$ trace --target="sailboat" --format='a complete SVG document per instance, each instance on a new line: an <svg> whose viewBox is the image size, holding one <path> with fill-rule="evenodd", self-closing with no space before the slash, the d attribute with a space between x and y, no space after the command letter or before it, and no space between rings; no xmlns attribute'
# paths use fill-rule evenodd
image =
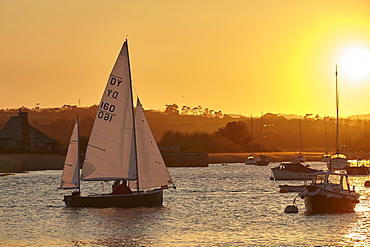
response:
<svg viewBox="0 0 370 247"><path fill-rule="evenodd" d="M69 143L68 149L65 161L62 175L61 182L59 189L75 189L79 190L80 186L79 167L80 162L79 157L80 157L79 152L79 120L77 116L75 123Z"/></svg>
<svg viewBox="0 0 370 247"><path fill-rule="evenodd" d="M170 188L175 188L150 128L140 101L137 98L136 115L134 110L128 46L127 39L123 45L111 73L98 108L87 148L82 170L79 180L90 181L113 181L117 180L128 181L132 194L106 194L82 195L78 181L73 194L64 196L64 200L67 207L117 207L126 208L142 206L147 207L163 205L163 189ZM65 170L70 168L66 165ZM76 169L78 174L80 169Z"/></svg>
<svg viewBox="0 0 370 247"><path fill-rule="evenodd" d="M331 156L330 161L328 164L328 168L330 171L341 170L345 170L345 169L347 165L348 164L346 155L342 153L340 153L339 142L339 110L338 87L338 83L337 76L338 78L337 68L337 64L336 66L336 74L335 72L336 80L336 153Z"/></svg>
<svg viewBox="0 0 370 247"><path fill-rule="evenodd" d="M300 118L299 122L300 132L300 150L299 155L295 158L293 159L291 163L295 164L300 163L305 163L306 160L302 153L302 121Z"/></svg>
<svg viewBox="0 0 370 247"><path fill-rule="evenodd" d="M326 146L326 151L325 156L324 154L321 161L324 162L329 163L330 161L330 157L331 157L328 153L328 142L327 127L326 121L327 117L324 117L325 128L325 132Z"/></svg>
<svg viewBox="0 0 370 247"><path fill-rule="evenodd" d="M252 143L252 152L247 158L245 162L246 165L256 165L256 159L254 155L254 139L253 130L254 132L253 127L253 118L251 114L251 125L252 141L251 139Z"/></svg>
<svg viewBox="0 0 370 247"><path fill-rule="evenodd" d="M269 158L267 156L263 155L262 154L262 148L263 132L263 123L262 118L263 120L263 114L261 113L260 125L261 129L260 142L260 156L257 158L256 163L257 166L265 166L269 165Z"/></svg>

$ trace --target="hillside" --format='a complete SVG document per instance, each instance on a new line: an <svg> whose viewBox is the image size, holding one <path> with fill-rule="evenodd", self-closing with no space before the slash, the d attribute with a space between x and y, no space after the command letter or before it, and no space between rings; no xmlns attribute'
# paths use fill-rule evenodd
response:
<svg viewBox="0 0 370 247"><path fill-rule="evenodd" d="M76 116L79 116L80 122L80 132L83 137L88 137L91 131L97 108L97 106L85 107L68 107L57 108L35 109L25 109L21 110L29 113L28 117L31 125L59 142L62 146L66 146L69 140ZM189 115L171 114L167 114L157 111L149 110L145 112L156 140L160 139L165 131L171 130L191 133L197 131L202 132L213 133L231 121L240 120L244 120L244 117L234 118L226 115L221 118L216 116L212 118L208 117ZM18 114L18 109L13 109L11 110L0 110L0 128L1 130L9 118Z"/></svg>
<svg viewBox="0 0 370 247"><path fill-rule="evenodd" d="M188 145L181 150L195 150L209 152L207 146L195 149L191 143L206 142L204 139L191 139L191 135L198 133L205 133L209 134L208 138L216 139L216 144L222 142L227 149L222 149L223 152L250 152L254 148L254 152L299 152L301 148L303 152L334 152L335 142L336 118L321 118L317 116L308 115L303 117L287 115L280 115L268 113L263 116L263 125L260 117L253 119L254 130L251 134L251 119L243 116L232 116L224 114L217 114L199 115L199 112L181 114L177 111L169 111L165 112L148 110L146 114L157 142L161 141L165 132L171 131L185 133L181 136L192 142L187 144L183 141L171 142L165 145L176 146ZM76 116L78 115L80 120L81 143L86 144L89 135L93 124L97 106L85 107L66 106L59 108L37 109L21 109L28 112L29 121L32 126L59 142L62 147L67 146ZM361 152L367 152L370 148L370 120L361 119L359 115L340 119L340 142L341 150L346 153ZM224 133L224 138L228 135L243 135L248 137L247 142L239 143L239 151L232 149L228 143L231 139L225 140L214 134L232 122L240 122L245 126L242 133L234 132L237 130L232 128L230 133ZM10 116L16 116L19 110L15 109L0 110L0 129L4 126ZM300 135L300 121L302 132Z"/></svg>

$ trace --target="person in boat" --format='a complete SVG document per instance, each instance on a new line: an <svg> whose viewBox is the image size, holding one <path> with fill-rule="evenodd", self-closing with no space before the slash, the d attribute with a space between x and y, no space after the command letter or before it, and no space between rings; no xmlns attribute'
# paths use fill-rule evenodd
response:
<svg viewBox="0 0 370 247"><path fill-rule="evenodd" d="M132 193L131 189L127 186L127 183L125 179L122 179L122 183L120 183L120 179L116 179L113 185L112 186L112 195L127 194L132 194Z"/></svg>

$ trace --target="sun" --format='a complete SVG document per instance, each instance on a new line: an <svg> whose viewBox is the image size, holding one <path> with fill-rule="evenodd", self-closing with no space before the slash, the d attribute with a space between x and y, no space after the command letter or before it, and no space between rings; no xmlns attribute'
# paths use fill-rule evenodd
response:
<svg viewBox="0 0 370 247"><path fill-rule="evenodd" d="M344 73L349 77L354 79L358 79L363 78L370 74L370 52L363 48L356 47L358 48L352 48L346 51L341 59L341 64L340 64Z"/></svg>

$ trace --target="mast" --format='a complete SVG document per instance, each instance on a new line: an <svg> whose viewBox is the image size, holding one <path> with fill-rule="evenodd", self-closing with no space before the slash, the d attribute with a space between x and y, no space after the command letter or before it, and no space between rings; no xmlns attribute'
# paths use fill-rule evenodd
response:
<svg viewBox="0 0 370 247"><path fill-rule="evenodd" d="M326 121L327 117L324 117L325 129L326 144L326 154L328 154L328 138L327 129L327 125Z"/></svg>
<svg viewBox="0 0 370 247"><path fill-rule="evenodd" d="M252 140L252 155L254 155L254 133L253 130L254 132L253 123L253 118L251 114L251 126Z"/></svg>
<svg viewBox="0 0 370 247"><path fill-rule="evenodd" d="M260 123L261 127L260 125L261 129L260 142L260 155L262 155L262 142L263 136L262 138L263 134L263 124L262 120L263 116L263 112L261 112L261 116Z"/></svg>
<svg viewBox="0 0 370 247"><path fill-rule="evenodd" d="M339 111L338 107L339 108L338 85L338 78L337 67L337 63L336 65L336 69L335 73L336 79L336 152L338 153L340 152L339 147Z"/></svg>
<svg viewBox="0 0 370 247"><path fill-rule="evenodd" d="M130 88L131 92L130 94L131 98L130 100L132 103L132 111L133 129L133 135L134 147L135 159L135 163L137 178L137 191L139 191L139 177L137 153L137 149L136 132L135 117L134 108L133 97L132 86L131 69L129 55L128 45L128 41L127 39L125 40L126 44L128 65L128 69L130 81Z"/></svg>
<svg viewBox="0 0 370 247"><path fill-rule="evenodd" d="M77 151L78 149L77 156L77 171L78 178L77 180L78 182L77 187L78 185L77 191L80 192L80 134L79 121L79 117L77 114Z"/></svg>
<svg viewBox="0 0 370 247"><path fill-rule="evenodd" d="M300 130L300 156L302 153L302 120L301 118L299 122Z"/></svg>

